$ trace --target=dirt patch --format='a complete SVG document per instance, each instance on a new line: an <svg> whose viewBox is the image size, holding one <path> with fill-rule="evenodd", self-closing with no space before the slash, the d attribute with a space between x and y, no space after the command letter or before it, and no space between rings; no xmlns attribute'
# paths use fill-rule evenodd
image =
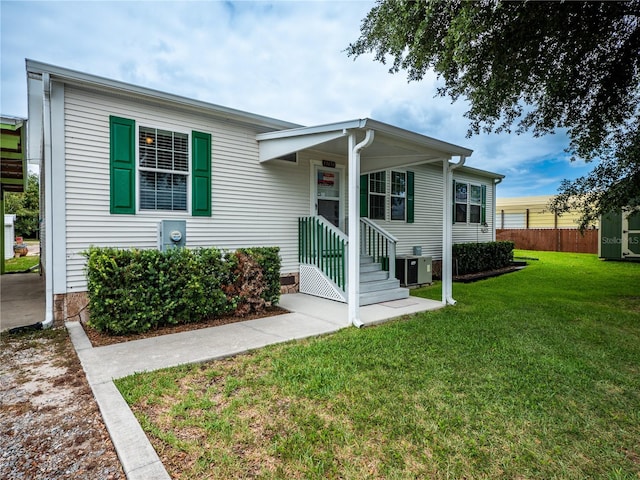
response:
<svg viewBox="0 0 640 480"><path fill-rule="evenodd" d="M87 336L94 347L102 346L142 339L186 331L190 331L205 328L213 327L283 314L290 313L288 310L277 306L268 307L263 313L243 316L234 316L234 315L219 317L192 323L175 325L164 326L144 333L124 335L111 335L100 332L89 326L84 322L81 323Z"/></svg>
<svg viewBox="0 0 640 480"><path fill-rule="evenodd" d="M0 342L0 456L0 479L76 479L107 480L126 479L77 356L65 328L51 330L12 335L3 332Z"/></svg>

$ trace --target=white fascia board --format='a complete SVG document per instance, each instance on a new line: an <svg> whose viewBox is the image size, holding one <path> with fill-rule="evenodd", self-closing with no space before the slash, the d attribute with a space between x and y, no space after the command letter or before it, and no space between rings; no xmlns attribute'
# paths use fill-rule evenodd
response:
<svg viewBox="0 0 640 480"><path fill-rule="evenodd" d="M26 120L25 118L6 115L0 115L0 123L17 127L17 128L23 125Z"/></svg>
<svg viewBox="0 0 640 480"><path fill-rule="evenodd" d="M490 178L495 179L501 179L505 178L505 175L500 174L484 170L465 166L463 166L459 168L458 167L457 171L476 175Z"/></svg>
<svg viewBox="0 0 640 480"><path fill-rule="evenodd" d="M288 129L300 127L298 124L230 108L160 91L130 84L48 64L32 60L26 59L27 73L40 74L48 72L52 79L65 83L91 86L95 88L104 88L124 92L135 95L178 104L203 111L207 113L232 120L269 128L280 129Z"/></svg>
<svg viewBox="0 0 640 480"><path fill-rule="evenodd" d="M258 134L256 138L259 143L284 139L331 132L345 132L355 130L374 130L376 134L381 133L389 142L399 145L418 147L422 150L428 150L432 152L438 152L440 157L463 156L469 157L473 152L472 150L410 131L368 118L364 118L322 125L277 131Z"/></svg>
<svg viewBox="0 0 640 480"><path fill-rule="evenodd" d="M264 162L276 159L288 154L307 149L312 148L316 146L342 137L345 135L342 129L337 131L322 132L298 136L279 138L275 138L268 140L263 140L259 141L259 158L260 162Z"/></svg>
<svg viewBox="0 0 640 480"><path fill-rule="evenodd" d="M354 120L308 127L303 127L264 133L259 134L255 137L259 142L267 140L271 140L318 134L323 133L335 132L362 128L366 123L367 119L360 119Z"/></svg>

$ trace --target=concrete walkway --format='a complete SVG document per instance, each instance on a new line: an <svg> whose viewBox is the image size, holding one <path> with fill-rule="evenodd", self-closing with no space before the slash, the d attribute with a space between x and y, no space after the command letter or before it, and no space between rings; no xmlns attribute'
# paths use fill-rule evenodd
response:
<svg viewBox="0 0 640 480"><path fill-rule="evenodd" d="M45 278L36 273L10 273L0 276L0 332L12 328L32 325L45 320Z"/></svg>
<svg viewBox="0 0 640 480"><path fill-rule="evenodd" d="M292 313L215 327L184 332L100 347L93 348L79 322L67 322L67 327L125 472L129 480L170 479L159 458L133 414L112 381L139 372L155 370L184 364L202 362L227 357L273 344L331 333L349 326L347 318L347 305L302 294L282 295L279 305ZM440 302L413 297L406 299L361 307L361 319L365 325L372 325L405 315L441 308Z"/></svg>

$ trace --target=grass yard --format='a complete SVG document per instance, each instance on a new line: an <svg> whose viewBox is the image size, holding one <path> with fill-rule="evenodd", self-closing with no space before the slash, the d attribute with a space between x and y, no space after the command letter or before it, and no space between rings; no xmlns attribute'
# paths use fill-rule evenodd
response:
<svg viewBox="0 0 640 480"><path fill-rule="evenodd" d="M39 261L39 255L34 255L32 256L28 256L13 258L5 260L5 272L22 272L27 270L33 267L38 265Z"/></svg>
<svg viewBox="0 0 640 480"><path fill-rule="evenodd" d="M468 479L488 478L547 479L640 479L640 264L598 261L594 255L520 251L516 254L540 258L521 271L471 284L454 284L455 306L366 329L350 328L330 336L265 348L252 354L207 364L175 368L121 379L117 384L153 443L171 477L183 479L221 478ZM439 286L413 291L418 296L440 299Z"/></svg>

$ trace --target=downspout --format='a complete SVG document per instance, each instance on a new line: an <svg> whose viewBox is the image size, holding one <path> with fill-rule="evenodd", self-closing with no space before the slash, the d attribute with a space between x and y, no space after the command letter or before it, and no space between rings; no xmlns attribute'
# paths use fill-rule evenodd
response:
<svg viewBox="0 0 640 480"><path fill-rule="evenodd" d="M444 192L443 207L443 237L442 282L442 303L445 305L455 305L456 303L452 296L452 229L453 221L452 202L454 193L452 190L453 170L463 166L466 160L466 156L460 156L460 160L454 164L450 164L447 160L443 162L443 173L444 181L443 192Z"/></svg>
<svg viewBox="0 0 640 480"><path fill-rule="evenodd" d="M45 319L42 324L42 328L51 328L54 322L53 311L53 275L52 268L53 260L52 256L53 246L53 221L52 217L53 203L53 195L51 182L52 172L51 118L50 99L51 92L50 74L46 72L42 74L43 88L43 145L44 181L45 237L45 250L46 254L45 265Z"/></svg>
<svg viewBox="0 0 640 480"><path fill-rule="evenodd" d="M493 200L492 223L492 241L496 242L496 196L497 188L496 190L497 185L501 183L503 179L499 177L498 179L494 179L492 196Z"/></svg>
<svg viewBox="0 0 640 480"><path fill-rule="evenodd" d="M369 128L363 141L356 144L355 132L351 132L348 139L349 145L349 164L348 168L349 180L349 208L348 231L349 240L348 247L348 312L349 322L353 325L359 328L364 326L360 319L359 300L359 258L360 254L359 249L360 241L359 216L360 172L360 152L372 144L375 135L373 130Z"/></svg>

